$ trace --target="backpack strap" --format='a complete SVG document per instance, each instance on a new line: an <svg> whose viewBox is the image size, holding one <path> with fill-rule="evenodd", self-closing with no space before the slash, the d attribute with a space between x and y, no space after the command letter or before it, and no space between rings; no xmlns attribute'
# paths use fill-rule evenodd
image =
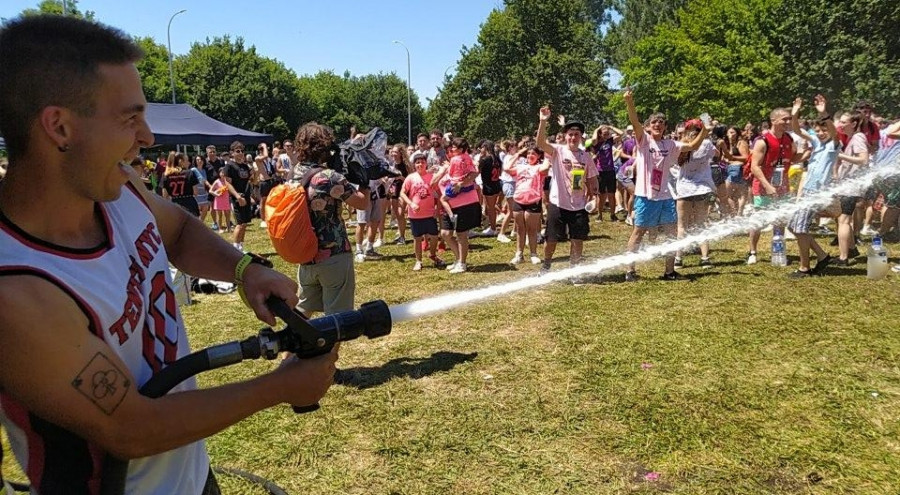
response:
<svg viewBox="0 0 900 495"><path fill-rule="evenodd" d="M313 177L320 172L324 170L324 167L311 167L308 171L303 174L300 181L303 187L307 188Z"/></svg>

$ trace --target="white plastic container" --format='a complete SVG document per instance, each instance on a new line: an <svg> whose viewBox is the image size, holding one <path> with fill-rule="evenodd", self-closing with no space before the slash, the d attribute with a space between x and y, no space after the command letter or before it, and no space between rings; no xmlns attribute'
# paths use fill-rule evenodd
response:
<svg viewBox="0 0 900 495"><path fill-rule="evenodd" d="M883 244L880 236L874 236L871 244L868 248L867 253L867 278L871 280L878 280L884 278L890 270L888 259L888 250Z"/></svg>

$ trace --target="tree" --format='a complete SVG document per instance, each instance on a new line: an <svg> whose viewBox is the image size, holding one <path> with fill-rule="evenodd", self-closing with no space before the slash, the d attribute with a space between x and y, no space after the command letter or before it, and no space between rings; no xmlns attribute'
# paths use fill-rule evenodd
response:
<svg viewBox="0 0 900 495"><path fill-rule="evenodd" d="M607 62L620 69L625 62L635 56L635 44L654 30L659 24L677 24L676 11L687 4L689 0L614 0L613 9L618 20L610 25L603 38L603 49Z"/></svg>
<svg viewBox="0 0 900 495"><path fill-rule="evenodd" d="M136 64L138 71L140 75L145 96L149 102L166 103L171 103L171 90L169 66L169 53L165 46L156 42L149 37L135 38L135 42L139 45L144 52L144 58ZM182 95L185 89L183 82L176 82L177 93Z"/></svg>
<svg viewBox="0 0 900 495"><path fill-rule="evenodd" d="M533 133L537 123L537 110L548 103L555 112L594 123L602 118L607 91L604 79L605 66L601 59L597 27L585 0L506 0L504 9L492 11L482 26L476 45L471 48L464 47L456 75L447 81L429 107L429 126L445 128L470 137L499 139L507 136Z"/></svg>
<svg viewBox="0 0 900 495"><path fill-rule="evenodd" d="M202 43L193 43L188 54L180 56L175 60L175 70L179 99L192 105L214 118L245 129L281 136L287 135L299 125L308 109L300 97L297 75L279 62L257 55L255 47L245 48L242 37L232 40L227 36Z"/></svg>
<svg viewBox="0 0 900 495"><path fill-rule="evenodd" d="M748 0L741 2L726 0L693 1L676 13L676 22L663 22L634 46L634 54L622 67L625 84L634 86L636 103L641 114L646 115L654 111L664 111L672 121L694 116L706 111L722 121L737 122L760 119L775 106L784 106L789 102L772 89L779 86L784 70L784 61L774 50L766 33L772 29L773 18L766 13L772 4L771 0ZM624 108L619 106L615 109L624 118Z"/></svg>
<svg viewBox="0 0 900 495"><path fill-rule="evenodd" d="M22 11L21 16L28 16L46 14L63 15L64 11L63 0L42 0L36 8L26 9ZM90 20L95 20L95 13L92 11L85 11L83 14L78 8L78 0L66 0L66 7L65 11L68 16Z"/></svg>

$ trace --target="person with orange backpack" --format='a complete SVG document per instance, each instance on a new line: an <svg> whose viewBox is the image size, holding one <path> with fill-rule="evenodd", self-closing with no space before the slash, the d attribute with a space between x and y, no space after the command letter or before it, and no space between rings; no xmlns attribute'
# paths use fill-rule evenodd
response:
<svg viewBox="0 0 900 495"><path fill-rule="evenodd" d="M786 108L775 108L770 114L771 128L763 132L759 139L755 142L743 172L744 178L750 181L753 198L753 205L756 210L770 206L781 199L787 197L789 191L787 174L791 163L801 162L803 157L796 149L793 139L788 132L791 125L791 110ZM749 251L746 264L751 265L757 263L757 248L761 230L751 229L749 235ZM784 225L774 225L775 235L783 235Z"/></svg>

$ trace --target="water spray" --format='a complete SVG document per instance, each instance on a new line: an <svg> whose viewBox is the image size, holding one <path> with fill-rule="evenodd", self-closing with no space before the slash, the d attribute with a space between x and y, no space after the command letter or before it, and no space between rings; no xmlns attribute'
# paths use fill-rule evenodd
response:
<svg viewBox="0 0 900 495"><path fill-rule="evenodd" d="M772 223L785 223L798 209L821 209L832 204L836 196L859 196L872 182L900 174L900 144L880 153L875 165L864 174L797 200L785 201L768 208L755 211L751 216L731 219L717 223L703 231L680 239L645 247L637 252L620 254L561 270L493 286L459 292L455 292L398 305L390 308L391 318L395 323L425 316L447 309L478 301L577 277L600 274L609 270L651 260L681 250L685 250L704 242L713 241L753 230L761 230Z"/></svg>

